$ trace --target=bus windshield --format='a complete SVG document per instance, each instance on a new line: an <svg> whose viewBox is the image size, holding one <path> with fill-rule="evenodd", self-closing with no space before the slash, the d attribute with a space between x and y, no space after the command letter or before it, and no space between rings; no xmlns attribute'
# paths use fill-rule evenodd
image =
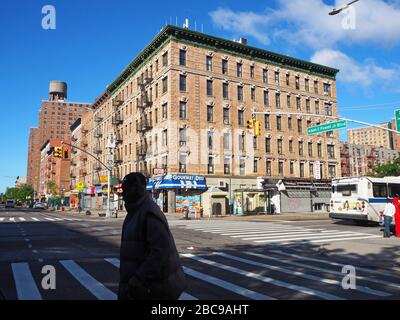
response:
<svg viewBox="0 0 400 320"><path fill-rule="evenodd" d="M350 184L346 185L337 185L336 188L336 192L342 194L342 196L351 196L353 192L354 193L357 193L357 185L353 184Z"/></svg>

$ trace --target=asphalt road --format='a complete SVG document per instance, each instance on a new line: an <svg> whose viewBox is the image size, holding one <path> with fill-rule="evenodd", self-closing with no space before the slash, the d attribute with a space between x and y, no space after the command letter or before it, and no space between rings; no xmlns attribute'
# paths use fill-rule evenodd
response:
<svg viewBox="0 0 400 320"><path fill-rule="evenodd" d="M223 300L320 299L398 299L400 295L400 240L395 238L383 239L379 226L359 226L327 220L313 221L288 221L282 220L260 222L208 220L200 221L169 220L190 285L180 299ZM44 300L65 299L112 300L117 298L120 233L123 219L101 220L95 218L21 209L0 209L0 289L8 300L25 299ZM355 288L344 289L341 282L352 283L343 271L343 266L353 266L356 273ZM49 268L55 272L54 282L49 280ZM55 288L48 288L49 284L55 284Z"/></svg>

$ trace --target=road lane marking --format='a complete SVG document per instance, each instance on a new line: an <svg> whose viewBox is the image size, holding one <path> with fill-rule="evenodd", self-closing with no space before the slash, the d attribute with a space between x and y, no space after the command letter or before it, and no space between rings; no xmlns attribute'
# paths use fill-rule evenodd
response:
<svg viewBox="0 0 400 320"><path fill-rule="evenodd" d="M298 263L289 261L281 258L277 258L261 254L254 253L250 252L244 252L245 254L265 259L274 261L280 263L286 264L318 271L326 273L327 270L322 268L315 268L306 264ZM341 285L341 281L334 280L330 279L325 279L315 276L305 274L301 275L299 273L292 270L284 269L279 266L272 267L277 271L286 270L285 273L297 275L304 278L312 280L318 280L327 283ZM382 297L387 297L392 295L386 292L381 291L372 289L367 287L357 285L355 290L366 293ZM249 261L249 264L257 265L263 267L270 269L271 266L262 264L258 262L254 263ZM339 273L338 274L341 278L344 274ZM329 280L327 282L322 280Z"/></svg>
<svg viewBox="0 0 400 320"><path fill-rule="evenodd" d="M0 217L0 222L4 220L6 219L4 217Z"/></svg>
<svg viewBox="0 0 400 320"><path fill-rule="evenodd" d="M53 218L57 221L63 221L63 219L59 218Z"/></svg>
<svg viewBox="0 0 400 320"><path fill-rule="evenodd" d="M277 242L285 242L289 241L289 242L301 240L318 239L326 238L327 241L330 238L336 238L354 235L354 236L358 236L361 234L356 234L352 232L349 232L344 234L330 235L315 235L311 236L295 237L290 237L275 239L257 240L253 241L257 243Z"/></svg>
<svg viewBox="0 0 400 320"><path fill-rule="evenodd" d="M101 300L117 300L117 295L113 292L107 288L101 283L94 278L78 265L78 264L71 260L64 260L60 262L75 279L79 282L89 291L97 298Z"/></svg>
<svg viewBox="0 0 400 320"><path fill-rule="evenodd" d="M347 232L342 232L332 231L328 233L324 233L324 234L314 232L306 231L301 231L303 232L293 233L293 232L278 234L272 234L274 235L266 234L265 236L261 234L261 235L244 238L242 236L242 240L253 240L268 239L293 238L299 237L310 236L326 237L332 235L338 234L343 235L348 235L353 233Z"/></svg>
<svg viewBox="0 0 400 320"><path fill-rule="evenodd" d="M26 219L22 217L19 217L19 220L22 221L26 221Z"/></svg>
<svg viewBox="0 0 400 320"><path fill-rule="evenodd" d="M45 218L46 220L51 221L56 221L54 219L50 218Z"/></svg>
<svg viewBox="0 0 400 320"><path fill-rule="evenodd" d="M15 222L15 218L9 218L10 223L11 222Z"/></svg>
<svg viewBox="0 0 400 320"><path fill-rule="evenodd" d="M36 221L40 221L40 220L34 217L32 217L32 220Z"/></svg>
<svg viewBox="0 0 400 320"><path fill-rule="evenodd" d="M282 287L303 293L309 295L317 296L324 299L331 300L344 300L344 298L339 297L335 295L327 293L317 290L306 287L293 284L279 280L268 277L262 276L262 275L247 271L234 267L226 265L213 261L196 256L192 254L181 254L181 256L218 268L248 277L256 279L266 283L269 283L276 286Z"/></svg>
<svg viewBox="0 0 400 320"><path fill-rule="evenodd" d="M265 233L265 234L272 233L291 232L296 233L294 232L310 231L314 231L318 232L320 230L324 230L322 229L309 229L304 228L304 229L284 230L263 230L255 231L243 232L245 231L237 232L223 233L220 235L235 237L239 237L242 235L250 235L254 234L255 235Z"/></svg>
<svg viewBox="0 0 400 320"><path fill-rule="evenodd" d="M17 292L18 300L43 300L40 293L33 278L32 274L29 267L27 263L12 263L12 269L16 287Z"/></svg>
<svg viewBox="0 0 400 320"><path fill-rule="evenodd" d="M367 239L377 238L381 238L381 236L373 235L367 235L369 236L352 237L342 238L329 240L332 241L337 241L350 240ZM328 240L312 240L311 243L316 243L325 242Z"/></svg>

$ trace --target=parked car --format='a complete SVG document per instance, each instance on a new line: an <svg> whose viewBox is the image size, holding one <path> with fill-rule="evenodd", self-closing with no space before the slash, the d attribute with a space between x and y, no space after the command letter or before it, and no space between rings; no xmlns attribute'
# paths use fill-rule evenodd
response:
<svg viewBox="0 0 400 320"><path fill-rule="evenodd" d="M37 202L33 205L33 209L43 209L43 210L47 209L47 204L42 202Z"/></svg>
<svg viewBox="0 0 400 320"><path fill-rule="evenodd" d="M5 204L5 208L15 208L15 200L13 199L7 199Z"/></svg>

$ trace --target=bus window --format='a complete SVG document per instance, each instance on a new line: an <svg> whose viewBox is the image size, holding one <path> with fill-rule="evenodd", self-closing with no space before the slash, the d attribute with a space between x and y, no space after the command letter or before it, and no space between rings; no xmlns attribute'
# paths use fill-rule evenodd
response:
<svg viewBox="0 0 400 320"><path fill-rule="evenodd" d="M373 183L373 196L376 198L386 198L387 196L387 185L384 183Z"/></svg>
<svg viewBox="0 0 400 320"><path fill-rule="evenodd" d="M336 190L338 193L342 193L342 196L351 196L352 192L355 193L357 193L357 185L338 185L336 186Z"/></svg>
<svg viewBox="0 0 400 320"><path fill-rule="evenodd" d="M395 197L396 195L400 195L400 184L389 184L388 186L389 192L389 196L391 197Z"/></svg>

